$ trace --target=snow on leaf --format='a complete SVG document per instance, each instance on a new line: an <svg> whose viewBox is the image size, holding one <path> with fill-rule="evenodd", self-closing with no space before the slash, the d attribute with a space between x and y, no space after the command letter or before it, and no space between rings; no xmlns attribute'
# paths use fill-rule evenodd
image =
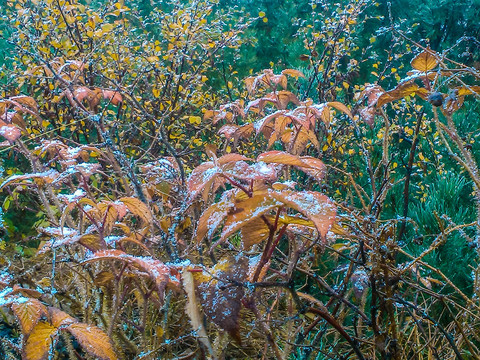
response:
<svg viewBox="0 0 480 360"><path fill-rule="evenodd" d="M326 168L322 161L313 157L307 156L300 157L286 152L280 151L271 151L260 154L257 158L257 161L261 161L267 163L275 163L279 164L296 166L297 168L310 175L316 179L321 180L325 174Z"/></svg>
<svg viewBox="0 0 480 360"><path fill-rule="evenodd" d="M238 125L226 124L227 125L223 125L217 132L219 134L220 134L224 135L227 140L231 139L239 128L239 126Z"/></svg>
<svg viewBox="0 0 480 360"><path fill-rule="evenodd" d="M222 329L227 331L240 345L241 341L238 322L240 310L242 306L241 301L244 295L244 288L236 285L231 282L245 282L246 274L248 267L248 259L242 256L237 258L224 258L220 261L209 272L216 277L209 281L196 282L197 288L196 294L206 316L214 323Z"/></svg>
<svg viewBox="0 0 480 360"><path fill-rule="evenodd" d="M336 214L336 209L332 201L324 195L318 192L310 191L297 192L289 190L284 190L282 191L271 191L270 193L271 197L298 211L303 214L312 221L322 237L325 237L330 228L333 224Z"/></svg>
<svg viewBox="0 0 480 360"><path fill-rule="evenodd" d="M258 120L253 125L257 135L259 134L270 121L284 114L285 114L285 110L279 110Z"/></svg>
<svg viewBox="0 0 480 360"><path fill-rule="evenodd" d="M177 289L180 285L178 279L174 276L176 271L160 261L149 257L141 257L130 255L120 250L108 249L110 250L103 250L95 252L91 257L86 259L83 263L89 263L95 261L108 259L124 261L148 274L155 283L160 297L162 300L166 285L170 285Z"/></svg>
<svg viewBox="0 0 480 360"><path fill-rule="evenodd" d="M187 188L189 192L192 199L196 198L198 194L200 194L207 184L211 185L214 180L219 174L220 170L213 162L209 161L201 164L194 169L187 180Z"/></svg>
<svg viewBox="0 0 480 360"><path fill-rule="evenodd" d="M35 299L28 299L27 301L13 302L12 306L12 310L20 324L23 334L26 335L30 334L30 333L41 318L43 316L47 314L47 309L39 300Z"/></svg>
<svg viewBox="0 0 480 360"><path fill-rule="evenodd" d="M198 226L196 232L196 241L199 242L206 236L210 239L213 235L215 231L225 218L227 216L229 209L234 206L233 202L227 199L225 199L213 204L203 212L198 222Z"/></svg>
<svg viewBox="0 0 480 360"><path fill-rule="evenodd" d="M57 177L58 179L59 174L56 170L52 169L49 170L44 172L39 173L27 174L17 175L13 175L8 178L0 185L0 189L13 182L17 182L21 180L38 179L43 179L46 181L45 182L49 183L53 182Z"/></svg>
<svg viewBox="0 0 480 360"><path fill-rule="evenodd" d="M95 326L83 323L73 323L66 328L77 340L85 351L98 359L105 360L115 360L117 358L109 338L106 333L99 328Z"/></svg>
<svg viewBox="0 0 480 360"><path fill-rule="evenodd" d="M250 165L243 161L240 161L235 163L233 167L225 170L224 173L234 176L235 178L248 181L253 180L262 180L273 181L277 179L277 171L275 166L262 162L258 162Z"/></svg>
<svg viewBox="0 0 480 360"><path fill-rule="evenodd" d="M6 124L2 126L0 126L0 135L4 137L6 139L11 142L13 142L18 139L21 135L21 129L16 126L17 125L10 124Z"/></svg>
<svg viewBox="0 0 480 360"><path fill-rule="evenodd" d="M24 358L27 360L43 360L47 358L49 351L53 346L54 339L57 333L57 328L43 321L39 321L35 326L30 334L27 339L24 348Z"/></svg>

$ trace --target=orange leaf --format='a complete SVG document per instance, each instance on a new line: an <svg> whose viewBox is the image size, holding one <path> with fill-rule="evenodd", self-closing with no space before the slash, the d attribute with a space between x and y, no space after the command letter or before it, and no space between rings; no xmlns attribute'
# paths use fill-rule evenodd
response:
<svg viewBox="0 0 480 360"><path fill-rule="evenodd" d="M41 321L36 324L32 331L27 339L24 349L25 357L26 360L43 360L47 357L50 350L53 346L54 337L57 332L57 328L51 325L46 322Z"/></svg>
<svg viewBox="0 0 480 360"><path fill-rule="evenodd" d="M220 238L218 242L222 242L228 238L231 235L246 225L251 221L258 218L276 207L281 206L281 203L270 197L268 192L260 192L245 200L235 202L235 208L231 209L228 215Z"/></svg>
<svg viewBox="0 0 480 360"><path fill-rule="evenodd" d="M218 164L222 166L226 164L232 163L240 161L250 161L252 160L247 157L236 153L230 153L232 154L227 154L222 156L217 160Z"/></svg>
<svg viewBox="0 0 480 360"><path fill-rule="evenodd" d="M301 159L304 164L303 166L298 166L299 169L304 172L311 176L317 180L322 180L325 175L326 171L326 167L324 163L320 160L316 158L309 156L305 156L301 157Z"/></svg>
<svg viewBox="0 0 480 360"><path fill-rule="evenodd" d="M105 360L112 360L117 359L117 357L110 342L110 340L106 333L97 327L83 323L75 323L70 325L66 328L77 340L85 351L98 359Z"/></svg>
<svg viewBox="0 0 480 360"><path fill-rule="evenodd" d="M102 92L103 98L109 101L114 105L117 106L123 102L123 98L121 94L117 91L109 90L102 90Z"/></svg>
<svg viewBox="0 0 480 360"><path fill-rule="evenodd" d="M17 318L19 322L22 329L22 333L26 335L30 334L36 324L37 324L41 317L47 314L47 309L39 300L33 299L28 299L25 301L17 301L12 304L12 310Z"/></svg>
<svg viewBox="0 0 480 360"><path fill-rule="evenodd" d="M269 234L269 229L265 222L260 218L256 218L250 221L248 225L241 228L241 235L244 249L247 250L252 246L261 242L268 238Z"/></svg>
<svg viewBox="0 0 480 360"><path fill-rule="evenodd" d="M171 268L160 261L152 258L144 257L138 257L127 254L120 250L108 249L110 250L103 250L95 252L91 257L84 261L84 263L88 263L100 260L109 259L125 261L148 274L155 283L160 297L162 297L166 286L171 285L175 288L179 286L179 282L171 275L173 270Z"/></svg>
<svg viewBox="0 0 480 360"><path fill-rule="evenodd" d="M282 72L282 74L291 76L297 78L301 77L305 78L305 75L300 71L292 69L284 69Z"/></svg>
<svg viewBox="0 0 480 360"><path fill-rule="evenodd" d="M322 237L325 237L330 228L333 224L336 214L336 210L332 201L324 195L320 193L311 191L297 192L289 190L284 190L280 192L270 192L271 196L275 199L296 210L303 214L312 221Z"/></svg>
<svg viewBox="0 0 480 360"><path fill-rule="evenodd" d="M207 183L210 187L214 179L218 176L221 171L213 162L209 161L201 164L194 169L187 180L187 188L190 195L193 200L207 185ZM209 191L208 187L206 190Z"/></svg>
<svg viewBox="0 0 480 360"><path fill-rule="evenodd" d="M474 93L478 95L480 94L480 86L469 86L467 87L462 87L455 89L458 91L457 94L459 96L474 94Z"/></svg>
<svg viewBox="0 0 480 360"><path fill-rule="evenodd" d="M416 56L411 62L411 66L415 69L419 71L425 72L429 70L431 70L437 66L438 62L435 56L435 52L429 49L427 49Z"/></svg>
<svg viewBox="0 0 480 360"><path fill-rule="evenodd" d="M265 163L275 163L279 164L299 166L304 167L302 166L307 166L298 156L290 154L286 152L280 151L271 151L260 154L257 158L258 163L261 161Z"/></svg>
<svg viewBox="0 0 480 360"><path fill-rule="evenodd" d="M286 109L287 105L291 102L292 102L296 105L300 105L300 101L298 99L294 94L289 91L280 91L276 93L277 99L278 102L277 105L279 109Z"/></svg>
<svg viewBox="0 0 480 360"><path fill-rule="evenodd" d="M124 197L119 199L119 201L126 205L126 206L130 212L134 215L139 217L146 223L150 223L152 220L152 215L147 205L137 198L131 197Z"/></svg>
<svg viewBox="0 0 480 360"><path fill-rule="evenodd" d="M339 102L333 101L335 102L328 102L327 105L336 109L344 113L350 117L352 120L353 118L353 116L349 109L343 104Z"/></svg>
<svg viewBox="0 0 480 360"><path fill-rule="evenodd" d="M233 202L228 199L225 199L221 201L213 204L203 212L198 222L198 226L196 232L196 238L197 242L201 241L206 235L209 238L211 238L218 227L227 215L230 208L234 206Z"/></svg>
<svg viewBox="0 0 480 360"><path fill-rule="evenodd" d="M78 322L76 319L64 312L57 308L53 307L48 307L48 311L52 325L57 328L61 326L69 325L73 323Z"/></svg>

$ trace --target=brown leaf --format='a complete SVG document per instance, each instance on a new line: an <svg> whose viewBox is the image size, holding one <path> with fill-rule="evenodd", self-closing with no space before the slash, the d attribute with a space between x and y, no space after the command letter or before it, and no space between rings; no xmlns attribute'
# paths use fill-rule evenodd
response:
<svg viewBox="0 0 480 360"><path fill-rule="evenodd" d="M10 142L12 143L16 140L21 136L21 129L16 126L17 125L10 124L6 124L2 121L0 121L0 135L2 136Z"/></svg>
<svg viewBox="0 0 480 360"><path fill-rule="evenodd" d="M117 357L114 351L109 338L105 332L95 326L83 323L73 323L66 328L77 340L85 351L98 359L105 360L115 360Z"/></svg>
<svg viewBox="0 0 480 360"><path fill-rule="evenodd" d="M206 274L204 281L198 282L196 292L200 303L206 316L212 320L217 326L226 331L240 344L241 341L238 322L240 310L242 306L241 301L244 295L244 288L231 282L244 282L248 268L248 259L244 257L240 257L237 259L229 258L225 258L218 262L216 266L208 271L216 278L212 278L210 275Z"/></svg>
<svg viewBox="0 0 480 360"><path fill-rule="evenodd" d="M214 163L210 161L201 164L194 169L187 180L187 188L191 198L193 199L206 188L207 194L208 195L209 188L215 179L220 173L221 169L214 164Z"/></svg>
<svg viewBox="0 0 480 360"><path fill-rule="evenodd" d="M219 129L217 133L225 136L226 139L229 140L234 137L235 134L239 127L238 125L227 124L225 125L224 125Z"/></svg>
<svg viewBox="0 0 480 360"><path fill-rule="evenodd" d="M437 66L438 62L435 55L436 53L432 50L428 48L428 49L422 52L415 57L411 62L411 66L415 69L419 71L425 72L431 70Z"/></svg>
<svg viewBox="0 0 480 360"><path fill-rule="evenodd" d="M25 299L25 301L19 301L13 302L12 306L12 310L19 322L24 335L28 335L33 329L40 319L47 314L47 309L39 300L33 299L29 299L21 298L22 300Z"/></svg>
<svg viewBox="0 0 480 360"><path fill-rule="evenodd" d="M42 360L46 359L50 350L53 346L53 342L57 332L57 328L51 325L46 322L41 321L37 323L28 337L25 344L24 350L25 360Z"/></svg>
<svg viewBox="0 0 480 360"><path fill-rule="evenodd" d="M6 100L11 103L16 108L20 111L29 113L33 115L38 115L38 107L37 103L33 98L28 96L21 95L19 96L12 97Z"/></svg>

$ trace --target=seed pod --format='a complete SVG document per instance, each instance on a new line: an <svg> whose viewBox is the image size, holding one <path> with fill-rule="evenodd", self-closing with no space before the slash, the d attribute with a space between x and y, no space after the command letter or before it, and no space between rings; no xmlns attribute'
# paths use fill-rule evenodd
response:
<svg viewBox="0 0 480 360"><path fill-rule="evenodd" d="M434 92L428 96L428 100L432 105L437 107L442 105L444 100L443 94L439 92Z"/></svg>

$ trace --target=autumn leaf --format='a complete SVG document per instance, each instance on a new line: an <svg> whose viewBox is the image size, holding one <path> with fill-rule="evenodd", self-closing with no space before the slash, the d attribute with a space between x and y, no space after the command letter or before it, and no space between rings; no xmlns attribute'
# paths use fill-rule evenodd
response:
<svg viewBox="0 0 480 360"><path fill-rule="evenodd" d="M268 227L265 222L262 218L258 217L250 221L247 226L241 227L241 235L243 247L246 250L250 249L254 245L259 243L267 239L270 232Z"/></svg>
<svg viewBox="0 0 480 360"><path fill-rule="evenodd" d="M155 282L158 294L162 300L164 292L167 285L169 285L175 289L179 288L179 281L174 277L175 271L171 268L160 261L149 257L139 257L132 255L130 255L120 250L108 249L110 250L104 250L98 251L84 261L83 264L106 259L117 260L126 262L135 267L148 274L151 279Z"/></svg>
<svg viewBox="0 0 480 360"><path fill-rule="evenodd" d="M12 310L19 322L24 335L29 335L42 316L47 316L47 309L40 301L36 299L32 299L20 298L20 299L12 303Z"/></svg>
<svg viewBox="0 0 480 360"><path fill-rule="evenodd" d="M415 69L422 72L426 72L430 70L431 70L437 66L438 62L434 51L428 48L427 50L423 51L414 58L411 62L411 66Z"/></svg>
<svg viewBox="0 0 480 360"><path fill-rule="evenodd" d="M53 347L54 340L57 333L57 328L44 321L41 321L37 323L28 337L25 344L24 350L25 360L43 360L47 358L49 352Z"/></svg>
<svg viewBox="0 0 480 360"><path fill-rule="evenodd" d="M328 102L327 105L336 109L344 113L350 117L352 120L353 118L353 116L349 109L343 104L339 102L333 101L335 102Z"/></svg>
<svg viewBox="0 0 480 360"><path fill-rule="evenodd" d="M83 323L72 323L66 328L77 340L85 351L98 359L105 360L115 360L117 357L114 351L109 338L105 332L95 326Z"/></svg>
<svg viewBox="0 0 480 360"><path fill-rule="evenodd" d="M270 197L268 192L260 192L245 200L235 202L235 206L230 210L225 222L220 238L218 242L225 241L229 236L243 227L248 226L249 222L268 212L274 208L283 205L271 197Z"/></svg>
<svg viewBox="0 0 480 360"><path fill-rule="evenodd" d="M300 71L292 69L284 69L282 72L282 74L290 76L297 78L301 77L304 78L305 78L305 75Z"/></svg>
<svg viewBox="0 0 480 360"><path fill-rule="evenodd" d="M305 191L299 192L288 190L284 190L282 191L271 191L270 193L273 198L294 209L303 214L314 223L321 236L324 238L334 222L336 214L336 210L332 201L326 196L320 193L312 191Z"/></svg>
<svg viewBox="0 0 480 360"><path fill-rule="evenodd" d="M133 215L137 216L143 220L147 224L151 223L152 219L152 215L150 210L147 205L137 198L131 197L124 197L117 200L124 204Z"/></svg>
<svg viewBox="0 0 480 360"><path fill-rule="evenodd" d="M57 308L53 307L49 307L48 312L51 324L55 327L58 328L62 326L64 326L69 325L73 323L78 322L75 318Z"/></svg>
<svg viewBox="0 0 480 360"><path fill-rule="evenodd" d="M108 90L102 90L102 92L103 98L107 100L112 104L116 106L120 105L123 101L123 97L122 96L118 91Z"/></svg>
<svg viewBox="0 0 480 360"><path fill-rule="evenodd" d="M242 306L241 301L244 295L244 288L231 282L241 282L245 281L248 264L248 259L245 257L238 257L237 259L226 257L219 261L213 268L209 269L208 274L203 272L201 277L194 276L196 287L196 293L199 301L206 316L214 323L222 329L228 332L237 343L241 345L241 339L239 330L239 318L240 310Z"/></svg>
<svg viewBox="0 0 480 360"><path fill-rule="evenodd" d="M202 240L205 236L210 239L213 235L215 231L220 225L223 221L227 215L230 208L234 206L233 202L224 196L223 200L213 204L206 209L202 214L198 222L196 233L196 241L198 242Z"/></svg>

